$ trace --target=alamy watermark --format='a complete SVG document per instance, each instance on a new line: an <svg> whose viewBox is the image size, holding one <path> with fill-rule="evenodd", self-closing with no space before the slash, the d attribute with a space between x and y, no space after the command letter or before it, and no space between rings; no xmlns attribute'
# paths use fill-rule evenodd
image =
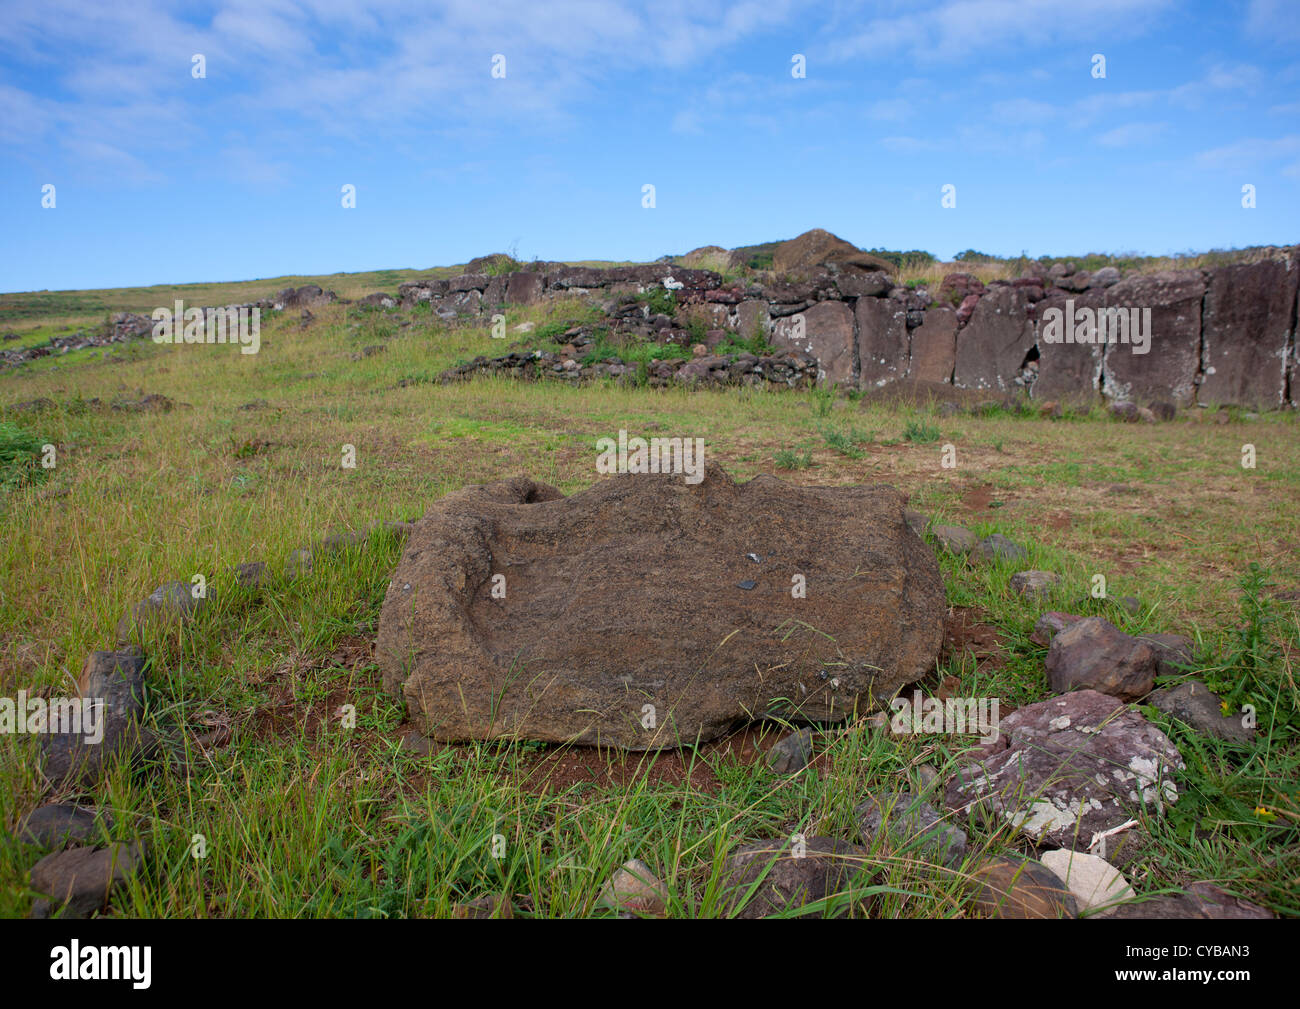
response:
<svg viewBox="0 0 1300 1009"><path fill-rule="evenodd" d="M599 439L596 446L599 453L596 463L597 472L603 475L621 473L644 474L684 474L686 484L699 484L704 478L704 440L700 438L656 438L628 437L627 430L619 429L617 441L608 437Z"/></svg>
<svg viewBox="0 0 1300 1009"><path fill-rule="evenodd" d="M916 690L911 699L899 696L889 703L895 713L890 720L891 733L900 734L979 734L981 743L995 743L1000 735L1000 700L996 698L949 698L942 700L932 697L924 697Z"/></svg>
<svg viewBox="0 0 1300 1009"><path fill-rule="evenodd" d="M85 743L97 745L103 741L104 728L101 699L84 697L47 699L19 690L16 698L0 697L0 734L69 734L82 736Z"/></svg>
<svg viewBox="0 0 1300 1009"><path fill-rule="evenodd" d="M1087 307L1076 309L1074 299L1067 299L1064 308L1050 307L1043 312L1042 340L1049 344L1129 344L1134 355L1144 355L1149 352L1152 334L1151 327L1151 311L1150 307L1140 308L1109 307L1098 309Z"/></svg>
<svg viewBox="0 0 1300 1009"><path fill-rule="evenodd" d="M183 301L177 299L172 308L160 307L154 310L151 316L155 323L152 330L152 340L159 344L224 344L239 345L241 354L257 354L260 348L260 307L246 305L212 308L184 307Z"/></svg>

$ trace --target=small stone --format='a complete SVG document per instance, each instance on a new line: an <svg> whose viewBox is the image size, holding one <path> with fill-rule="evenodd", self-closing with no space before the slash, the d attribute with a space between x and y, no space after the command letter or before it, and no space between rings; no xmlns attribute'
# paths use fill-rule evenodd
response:
<svg viewBox="0 0 1300 1009"><path fill-rule="evenodd" d="M401 735L401 746L404 751L425 757L436 750L436 746L432 740L415 730L411 730Z"/></svg>
<svg viewBox="0 0 1300 1009"><path fill-rule="evenodd" d="M1037 570L1029 570L1014 574L1010 580L1010 588L1015 594L1033 599L1044 599L1050 595L1054 587L1060 583L1061 579L1055 573Z"/></svg>
<svg viewBox="0 0 1300 1009"><path fill-rule="evenodd" d="M1135 616L1139 614L1141 610L1141 605L1137 597L1131 596L1124 596L1115 598L1114 602L1121 608L1130 615Z"/></svg>
<svg viewBox="0 0 1300 1009"><path fill-rule="evenodd" d="M623 864L605 884L598 901L598 905L613 909L629 916L641 916L662 917L666 915L668 892L666 885L656 877L647 864L638 859L631 859Z"/></svg>
<svg viewBox="0 0 1300 1009"><path fill-rule="evenodd" d="M1091 617L1076 622L1056 635L1051 642L1045 664L1050 687L1059 694L1084 687L1128 701L1139 700L1151 691L1156 673L1156 653L1150 644L1125 634L1103 619Z"/></svg>
<svg viewBox="0 0 1300 1009"><path fill-rule="evenodd" d="M1255 728L1245 726L1240 712L1224 716L1221 700L1199 681L1191 680L1173 688L1154 691L1147 699L1147 703L1183 722L1200 732L1235 744L1248 745L1254 741Z"/></svg>
<svg viewBox="0 0 1300 1009"><path fill-rule="evenodd" d="M750 553L746 554L747 559L748 559L755 563L761 563L761 557L755 553Z"/></svg>
<svg viewBox="0 0 1300 1009"><path fill-rule="evenodd" d="M757 585L756 581L747 579L738 583L738 587L744 590L753 590Z"/></svg>
<svg viewBox="0 0 1300 1009"><path fill-rule="evenodd" d="M1144 634L1136 636L1151 647L1156 655L1156 677L1168 677L1184 675L1195 664L1195 645L1192 640L1184 636L1172 634Z"/></svg>
<svg viewBox="0 0 1300 1009"><path fill-rule="evenodd" d="M1077 900L1079 912L1094 911L1109 907L1119 901L1133 898L1135 894L1128 882L1116 868L1100 857L1067 849L1059 849L1042 853L1039 860L1063 881Z"/></svg>
<svg viewBox="0 0 1300 1009"><path fill-rule="evenodd" d="M1044 647L1049 645L1053 636L1083 618L1076 615L1055 611L1048 611L1040 616L1036 622L1033 631L1028 637L1031 641Z"/></svg>
<svg viewBox="0 0 1300 1009"><path fill-rule="evenodd" d="M189 622L206 603L206 596L195 597L191 583L175 581L158 586L151 594L122 616L117 625L117 644L122 645L129 643L133 637L142 634L148 629L155 629Z"/></svg>
<svg viewBox="0 0 1300 1009"><path fill-rule="evenodd" d="M861 841L869 846L884 829L886 846L901 853L914 851L950 867L959 866L965 855L968 840L965 832L955 825L944 823L935 808L908 792L895 792L876 798L870 797L855 808L854 813Z"/></svg>
<svg viewBox="0 0 1300 1009"><path fill-rule="evenodd" d="M807 766L812 756L812 729L807 728L797 732L791 733L780 740L768 751L767 760L769 767L778 774L793 774Z"/></svg>
<svg viewBox="0 0 1300 1009"><path fill-rule="evenodd" d="M919 536L923 536L928 520L924 514L911 509L904 509L904 518L909 527Z"/></svg>
<svg viewBox="0 0 1300 1009"><path fill-rule="evenodd" d="M936 525L931 528L931 532L943 549L951 553L962 555L969 554L978 545L978 536L962 527L947 525Z"/></svg>
<svg viewBox="0 0 1300 1009"><path fill-rule="evenodd" d="M107 907L114 891L125 885L143 862L144 846L139 842L110 844L106 846L75 848L49 855L31 869L31 889L46 896L34 902L31 914L33 918L85 918Z"/></svg>
<svg viewBox="0 0 1300 1009"><path fill-rule="evenodd" d="M248 588L259 588L267 577L268 567L265 562L245 562L237 565L235 573L237 582L240 586Z"/></svg>
<svg viewBox="0 0 1300 1009"><path fill-rule="evenodd" d="M96 815L93 810L67 803L45 805L31 812L19 822L16 836L21 843L34 845L47 850L61 849L70 844L82 844L95 838L99 832ZM111 827L111 819L104 813L105 827Z"/></svg>
<svg viewBox="0 0 1300 1009"><path fill-rule="evenodd" d="M813 836L793 845L789 839L761 841L741 846L727 858L720 890L736 918L758 919L793 911L836 896L849 896L855 883L866 887L871 865L867 849L836 839ZM848 913L847 902L834 910L837 917ZM824 907L819 913L822 918L832 912Z"/></svg>
<svg viewBox="0 0 1300 1009"><path fill-rule="evenodd" d="M980 559L986 561L997 561L1020 562L1028 558L1027 550L1001 534L994 534L979 541L974 553Z"/></svg>
<svg viewBox="0 0 1300 1009"><path fill-rule="evenodd" d="M1026 859L1005 856L991 859L971 869L971 880L979 886L972 902L975 910L987 917L1009 919L1045 919L1076 918L1078 913L1077 901L1071 892L1053 872L1041 863Z"/></svg>

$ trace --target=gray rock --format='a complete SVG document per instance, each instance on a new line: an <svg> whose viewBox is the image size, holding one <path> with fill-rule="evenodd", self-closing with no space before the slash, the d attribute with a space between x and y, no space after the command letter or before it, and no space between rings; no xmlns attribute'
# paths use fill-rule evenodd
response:
<svg viewBox="0 0 1300 1009"><path fill-rule="evenodd" d="M1155 654L1155 673L1157 677L1167 677L1183 675L1196 664L1194 643L1187 637L1174 634L1157 634L1143 633L1136 637L1152 648Z"/></svg>
<svg viewBox="0 0 1300 1009"><path fill-rule="evenodd" d="M1150 644L1125 634L1103 619L1091 616L1072 624L1053 637L1046 660L1049 686L1058 693L1080 688L1091 689L1129 701L1139 700L1151 691L1156 673L1156 653Z"/></svg>
<svg viewBox="0 0 1300 1009"><path fill-rule="evenodd" d="M1271 919L1276 917L1272 912L1247 900L1232 896L1220 888L1207 883L1196 882L1190 885L1187 891L1181 894L1156 897L1120 904L1098 917L1106 919Z"/></svg>
<svg viewBox="0 0 1300 1009"><path fill-rule="evenodd" d="M33 918L59 917L64 919L85 918L107 907L114 892L124 886L143 863L144 845L140 842L110 844L106 846L75 848L49 855L31 869L31 888L44 897L34 902L31 914Z"/></svg>
<svg viewBox="0 0 1300 1009"><path fill-rule="evenodd" d="M854 813L862 843L869 846L884 831L883 843L896 854L916 853L925 858L952 867L959 865L966 854L967 834L957 826L943 821L939 813L928 803L919 799L910 792L895 792L877 798L872 797L856 807Z"/></svg>
<svg viewBox="0 0 1300 1009"><path fill-rule="evenodd" d="M1254 741L1255 729L1244 725L1242 715L1238 713L1223 716L1221 699L1214 694L1202 682L1191 680L1173 688L1154 691L1146 700L1150 704L1201 732L1232 743L1248 745Z"/></svg>
<svg viewBox="0 0 1300 1009"><path fill-rule="evenodd" d="M662 917L666 914L667 903L669 895L666 885L658 878L646 863L639 859L631 859L623 864L605 884L598 900L600 906L611 908L629 917L641 916Z"/></svg>
<svg viewBox="0 0 1300 1009"><path fill-rule="evenodd" d="M1168 737L1119 700L1092 690L1081 690L1020 708L1000 720L1000 738L971 752L958 767L944 794L949 807L984 821L991 830L1015 826L1039 845L1087 849L1095 836L1149 811L1158 811L1179 798L1173 775L1186 765Z"/></svg>
<svg viewBox="0 0 1300 1009"><path fill-rule="evenodd" d="M156 745L153 735L141 726L145 696L144 656L132 651L116 652L94 652L87 658L79 683L81 698L91 701L98 724L62 725L58 731L45 733L40 737L42 774L54 786L77 784L92 788L113 760L124 759L136 762L150 755Z"/></svg>
<svg viewBox="0 0 1300 1009"><path fill-rule="evenodd" d="M980 541L973 551L974 556L983 561L994 562L992 561L1020 562L1028 559L1028 552L1022 547L1001 534L993 534Z"/></svg>
<svg viewBox="0 0 1300 1009"><path fill-rule="evenodd" d="M1033 631L1029 637L1031 641L1045 647L1049 645L1054 635L1084 618L1076 615L1055 611L1048 611L1040 616L1036 622Z"/></svg>
<svg viewBox="0 0 1300 1009"><path fill-rule="evenodd" d="M975 534L964 528L950 525L936 525L931 528L931 532L943 549L951 553L962 555L970 554L980 542Z"/></svg>
<svg viewBox="0 0 1300 1009"><path fill-rule="evenodd" d="M919 536L923 536L928 521L926 515L911 509L905 509L904 514L905 520L910 528Z"/></svg>
<svg viewBox="0 0 1300 1009"><path fill-rule="evenodd" d="M1035 599L1045 599L1050 595L1054 587L1060 583L1060 577L1054 573L1040 570L1029 570L1014 574L1010 580L1010 588L1015 594Z"/></svg>
<svg viewBox="0 0 1300 1009"><path fill-rule="evenodd" d="M97 837L100 831L98 819L94 810L68 803L44 805L31 812L19 822L16 836L20 842L37 846L47 850L61 849L70 844L81 844ZM111 828L111 818L106 813L102 816L105 828Z"/></svg>
<svg viewBox="0 0 1300 1009"><path fill-rule="evenodd" d="M756 919L798 911L806 906L840 895L851 896L853 890L866 885L871 869L867 850L851 843L824 837L808 837L801 852L788 840L764 841L743 845L730 855L724 868L721 889L726 907L737 918ZM836 918L848 914L848 907L836 908ZM824 918L830 908L822 907L817 915Z"/></svg>
<svg viewBox="0 0 1300 1009"><path fill-rule="evenodd" d="M770 768L778 774L792 774L806 767L811 759L813 751L812 742L812 729L808 728L787 735L772 746L767 755L767 761Z"/></svg>
<svg viewBox="0 0 1300 1009"><path fill-rule="evenodd" d="M195 597L190 582L174 581L160 585L146 598L121 617L116 628L118 645L124 645L147 632L170 627L189 622L206 604L206 597Z"/></svg>

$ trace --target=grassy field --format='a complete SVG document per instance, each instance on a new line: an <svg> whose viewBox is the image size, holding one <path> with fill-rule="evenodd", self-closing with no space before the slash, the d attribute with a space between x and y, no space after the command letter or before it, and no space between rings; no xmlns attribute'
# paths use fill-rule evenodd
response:
<svg viewBox="0 0 1300 1009"><path fill-rule="evenodd" d="M851 810L868 792L920 783L925 764L944 772L970 740L892 737L859 720L821 738L814 766L791 779L772 775L760 755L781 728L753 729L696 750L653 756L518 744L439 747L422 756L401 747L404 710L382 691L371 647L381 602L402 544L388 533L318 563L310 576L290 582L277 575L260 593L235 586L232 567L260 559L281 573L291 552L328 534L419 515L444 492L521 473L575 492L595 482L596 440L619 431L704 437L708 455L740 480L765 472L810 485L886 481L908 492L918 511L983 533L1002 532L1029 548L1030 566L1060 572L1064 581L1048 605L1030 605L1007 590L1012 567L975 567L945 554L940 562L960 635L924 686L955 676L963 696L999 696L1007 707L1047 697L1042 650L1026 638L1041 608L1105 614L1122 628L1187 633L1201 641L1211 685L1261 711L1256 745L1248 750L1210 741L1152 711L1189 763L1179 805L1149 822L1125 872L1140 894L1207 879L1286 914L1300 913L1300 697L1295 678L1300 632L1300 434L1294 414L1187 416L1158 426L1118 424L1097 413L1052 419L998 411L979 417L811 394L673 390L485 380L448 385L425 381L458 360L505 350L483 327L449 328L427 313L376 313L336 304L303 329L292 312L264 321L259 355L213 346L90 348L0 373L0 407L47 396L56 409L0 415L0 695L23 689L69 694L87 652L112 647L117 617L162 582L204 574L212 599L194 624L150 637L151 716L167 741L167 765L146 776L120 770L83 800L113 811L116 836L151 838L151 860L112 913L128 916L440 916L465 898L509 893L519 913L555 918L593 913L602 883L625 858L641 857L668 883L674 916L720 914L719 869L728 850L745 840L823 834L855 839ZM0 328L56 327L183 298L192 305L240 301L309 280L350 296L395 288L415 270L89 294L83 301L56 295L0 295ZM962 916L963 873L932 868L905 851L889 854L870 894L874 915ZM24 737L0 736L0 825L5 835L41 798ZM0 841L0 917L26 914L33 850ZM558 304L509 312L508 323L560 321L578 309ZM1112 596L1138 596L1136 616L1087 595L1092 576L1101 572ZM972 837L972 853L1012 851L1023 843L1006 832ZM110 403L166 395L170 411L113 410ZM42 470L32 457L46 443L57 447L55 468ZM230 729L229 745L203 745L214 726ZM342 728L338 710L355 704L357 728ZM1257 468L1241 467L1244 444L1256 446ZM957 468L940 467L944 444L956 449ZM1246 584L1254 563L1273 585ZM355 469L341 466L345 445L355 446ZM504 857L492 857L493 835L506 838Z"/></svg>

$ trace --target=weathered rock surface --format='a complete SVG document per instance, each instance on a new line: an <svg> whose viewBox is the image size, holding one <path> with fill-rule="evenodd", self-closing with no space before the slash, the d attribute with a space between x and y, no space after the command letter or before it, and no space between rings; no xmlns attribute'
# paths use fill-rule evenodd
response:
<svg viewBox="0 0 1300 1009"><path fill-rule="evenodd" d="M65 918L85 918L107 906L114 891L124 886L143 863L144 847L139 842L113 844L101 847L82 847L54 853L41 860L31 869L31 889L45 896L34 901L31 913L32 918L60 917Z"/></svg>
<svg viewBox="0 0 1300 1009"><path fill-rule="evenodd" d="M524 738L652 749L717 737L737 721L769 714L815 721L838 721L872 698L876 703L930 670L942 640L945 597L935 557L905 524L903 495L884 486L796 487L765 475L740 485L711 463L700 483L687 485L681 475L621 474L566 499L554 488L522 478L463 489L435 503L414 529L390 584L380 617L377 651L387 689L405 699L415 724L440 740ZM791 597L796 573L807 579L806 599ZM504 597L492 593L494 575L504 575Z"/></svg>
<svg viewBox="0 0 1300 1009"><path fill-rule="evenodd" d="M1054 588L1060 583L1060 577L1052 572L1037 570L1030 570L1014 573L1009 582L1009 586L1015 594L1033 599L1043 599L1049 596Z"/></svg>
<svg viewBox="0 0 1300 1009"><path fill-rule="evenodd" d="M598 900L600 905L631 916L645 916L662 917L666 912L668 897L667 887L654 873L646 863L639 859L631 859L618 868L606 883Z"/></svg>
<svg viewBox="0 0 1300 1009"><path fill-rule="evenodd" d="M94 810L68 803L46 805L35 809L19 822L16 835L20 842L34 845L47 850L61 849L70 844L80 844L96 838L100 831L99 818ZM111 817L105 812L102 817L105 828L111 827Z"/></svg>
<svg viewBox="0 0 1300 1009"><path fill-rule="evenodd" d="M1087 853L1064 849L1056 849L1042 854L1039 860L1063 881L1074 896L1081 912L1098 911L1110 907L1119 901L1133 898L1135 894L1128 882L1117 869L1104 859Z"/></svg>
<svg viewBox="0 0 1300 1009"><path fill-rule="evenodd" d="M1028 559L1028 554L1025 549L1004 535L995 533L979 541L972 553L977 559L987 562L1005 561L1010 562L1020 562Z"/></svg>
<svg viewBox="0 0 1300 1009"><path fill-rule="evenodd" d="M907 377L909 365L909 339L906 321L906 310L899 302L891 298L859 298L854 312L858 331L857 342L860 369L859 386L865 389L875 388Z"/></svg>
<svg viewBox="0 0 1300 1009"><path fill-rule="evenodd" d="M1087 688L1129 701L1139 700L1151 691L1156 673L1156 652L1150 644L1120 631L1102 618L1090 617L1071 624L1052 638L1045 664L1050 687L1059 693L1078 688Z"/></svg>
<svg viewBox="0 0 1300 1009"><path fill-rule="evenodd" d="M723 873L722 890L728 907L741 919L758 919L786 912L796 912L807 905L841 896L850 897L855 887L865 886L872 867L866 849L842 840L820 837L808 837L801 852L787 839L744 844L729 856ZM810 916L825 917L830 908L824 907L816 912L808 912ZM848 914L848 906L835 909L836 917Z"/></svg>
<svg viewBox="0 0 1300 1009"><path fill-rule="evenodd" d="M194 596L192 584L175 580L159 586L145 599L138 603L119 619L116 629L118 645L125 645L149 631L189 622L206 603L206 596Z"/></svg>
<svg viewBox="0 0 1300 1009"><path fill-rule="evenodd" d="M962 527L947 525L936 525L931 528L931 532L944 550L952 553L964 555L969 554L975 549L979 542L979 538L972 532Z"/></svg>
<svg viewBox="0 0 1300 1009"><path fill-rule="evenodd" d="M1285 403L1289 308L1296 303L1300 261L1272 259L1253 264L1227 266L1211 272L1205 298L1202 321L1204 374L1196 397L1201 404L1233 404L1261 409L1277 409Z"/></svg>
<svg viewBox="0 0 1300 1009"><path fill-rule="evenodd" d="M1054 635L1084 618L1079 616L1058 611L1048 611L1040 616L1036 622L1033 630L1029 637L1031 641L1045 647L1049 645Z"/></svg>
<svg viewBox="0 0 1300 1009"><path fill-rule="evenodd" d="M1024 289L1004 286L992 289L978 301L968 323L957 336L957 342L954 384L962 388L995 390L1007 393L1017 388L1014 379L1020 372L1022 363L1035 342L1034 322L1029 317L1027 296Z"/></svg>
<svg viewBox="0 0 1300 1009"><path fill-rule="evenodd" d="M903 857L919 858L953 867L959 865L965 856L967 841L966 833L951 822L946 822L931 805L907 791L869 798L855 808L854 814L862 843L869 846L883 829L886 835L883 843L893 852Z"/></svg>
<svg viewBox="0 0 1300 1009"><path fill-rule="evenodd" d="M1201 732L1229 742L1246 745L1254 741L1255 729L1244 726L1242 713L1238 712L1223 715L1220 699L1201 682L1192 680L1173 688L1154 691L1147 699L1148 703Z"/></svg>
<svg viewBox="0 0 1300 1009"><path fill-rule="evenodd" d="M1163 896L1121 904L1098 917L1108 919L1271 919L1276 917L1272 912L1243 898L1235 897L1210 883L1193 883L1183 894Z"/></svg>
<svg viewBox="0 0 1300 1009"><path fill-rule="evenodd" d="M1102 369L1103 347L1093 343L1049 343L1045 337L1045 317L1051 310L1059 310L1064 318L1074 311L1088 309L1096 312L1105 305L1105 296L1100 290L1071 296L1059 291L1055 291L1036 305L1037 315L1038 376L1031 391L1037 400L1049 400L1084 405L1096 400L1099 395Z"/></svg>
<svg viewBox="0 0 1300 1009"><path fill-rule="evenodd" d="M787 735L772 746L767 755L767 761L770 768L778 774L792 774L807 766L813 755L812 729L804 729Z"/></svg>
<svg viewBox="0 0 1300 1009"><path fill-rule="evenodd" d="M87 724L83 713L80 724L63 722L59 731L40 736L42 774L54 786L77 783L89 787L95 783L112 761L119 759L134 760L147 755L156 744L152 734L140 725L145 697L145 657L133 651L101 652L88 656L79 681L80 697L95 703L94 724Z"/></svg>
<svg viewBox="0 0 1300 1009"><path fill-rule="evenodd" d="M945 306L937 306L926 311L921 326L912 331L909 377L918 381L951 383L956 359L957 320L955 310Z"/></svg>
<svg viewBox="0 0 1300 1009"><path fill-rule="evenodd" d="M773 345L780 349L799 350L812 355L819 362L818 379L828 384L848 385L852 383L854 335L852 310L842 302L821 302L794 316L777 319L772 336Z"/></svg>
<svg viewBox="0 0 1300 1009"><path fill-rule="evenodd" d="M1199 271L1170 271L1126 278L1107 290L1107 307L1151 309L1151 339L1149 352L1142 354L1134 353L1133 345L1107 344L1104 355L1102 381L1103 392L1110 398L1134 400L1168 399L1181 407L1193 401L1200 362L1202 301L1205 291L1204 275Z"/></svg>
<svg viewBox="0 0 1300 1009"><path fill-rule="evenodd" d="M774 252L772 266L775 272L800 275L809 273L827 264L834 264L842 269L855 270L863 272L893 272L892 264L873 255L863 252L850 243L823 229L812 229L779 245Z"/></svg>
<svg viewBox="0 0 1300 1009"><path fill-rule="evenodd" d="M1073 894L1051 870L1036 861L1010 856L990 858L970 870L971 881L975 886L972 901L973 909L985 917L1008 919L1056 919L1077 917L1078 907Z"/></svg>
<svg viewBox="0 0 1300 1009"><path fill-rule="evenodd" d="M999 739L976 750L964 761L946 788L948 806L987 818L998 826L1010 822L1036 841L1069 848L1088 849L1094 835L1123 824L1143 808L1175 803L1179 795L1172 775L1185 766L1177 749L1164 734L1115 698L1090 690L1081 690L1020 708L1001 720Z"/></svg>

